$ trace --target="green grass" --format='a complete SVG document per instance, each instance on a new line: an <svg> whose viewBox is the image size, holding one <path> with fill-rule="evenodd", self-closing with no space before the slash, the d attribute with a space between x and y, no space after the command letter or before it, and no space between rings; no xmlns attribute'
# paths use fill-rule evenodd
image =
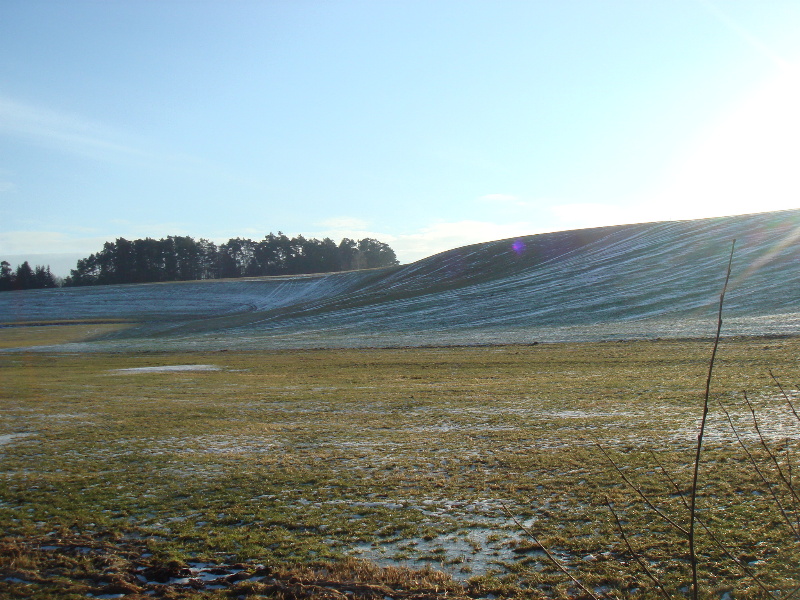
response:
<svg viewBox="0 0 800 600"><path fill-rule="evenodd" d="M0 597L85 597L85 593L143 594L149 590L182 598L313 590L314 580L353 588L358 597L380 592L397 598L414 590L480 597L484 594L565 597L575 592L504 512L504 506L525 523L590 586L634 597L652 597L648 583L626 552L603 500L610 497L638 551L649 558L673 591L684 585L686 577L665 565L686 555L685 543L644 509L593 444L597 440L642 488L679 519L683 508L652 462L651 450L682 485L688 486L711 341L626 342L471 348L199 353L1 354L2 398L0 409L0 519L5 533L0 550ZM775 589L798 584L799 545L786 536L769 501L715 409L710 422L700 494L701 513ZM732 406L737 423L748 424L738 393L745 389L758 406L780 407L767 370L772 368L788 387L800 380L800 339L724 339L715 371L713 394ZM272 576L233 583L218 591L147 585L134 576L144 569L193 562L268 567ZM701 537L702 581L711 597L733 588L737 599L760 594ZM186 364L215 364L219 371L151 373L116 371L125 368ZM19 329L0 331L21 344ZM393 568L380 570L359 557Z"/></svg>
<svg viewBox="0 0 800 600"><path fill-rule="evenodd" d="M74 321L55 321L44 323L20 323L6 324L0 327L0 349L10 349L31 346L50 345L84 341L108 333L130 327L130 323L123 322L93 321L78 322Z"/></svg>

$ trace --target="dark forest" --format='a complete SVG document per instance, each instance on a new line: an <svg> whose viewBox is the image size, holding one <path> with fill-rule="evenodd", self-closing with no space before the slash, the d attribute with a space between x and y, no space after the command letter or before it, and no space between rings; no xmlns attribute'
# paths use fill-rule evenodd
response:
<svg viewBox="0 0 800 600"><path fill-rule="evenodd" d="M299 236L291 238L279 232L268 234L261 242L243 238L234 238L220 245L202 238L198 240L187 236L169 236L158 240L150 238L131 240L121 238L104 244L102 250L78 261L76 267L62 283L65 286L78 286L268 276L322 273L392 266L399 264L394 251L386 244L370 237L357 241L345 237L338 245L328 237L321 240ZM3 270L0 279L0 291L52 287L57 287L58 281L50 273L49 267L37 267L33 270L26 262L15 271L3 260Z"/></svg>

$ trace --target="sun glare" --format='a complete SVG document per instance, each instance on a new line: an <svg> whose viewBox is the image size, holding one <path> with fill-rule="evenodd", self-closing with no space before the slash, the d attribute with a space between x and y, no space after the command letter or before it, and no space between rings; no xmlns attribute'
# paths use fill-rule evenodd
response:
<svg viewBox="0 0 800 600"><path fill-rule="evenodd" d="M680 213L680 219L787 209L800 207L800 111L800 67L785 68L780 75L766 82L758 89L723 114L704 131L677 161L668 178L659 202L664 209Z"/></svg>

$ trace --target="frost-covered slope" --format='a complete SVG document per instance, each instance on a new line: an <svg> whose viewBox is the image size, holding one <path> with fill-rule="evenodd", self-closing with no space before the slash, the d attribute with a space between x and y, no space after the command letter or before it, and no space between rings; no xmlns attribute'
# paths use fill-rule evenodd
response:
<svg viewBox="0 0 800 600"><path fill-rule="evenodd" d="M17 292L0 295L1 322L44 320L113 318L147 322L177 322L280 309L334 296L345 296L369 283L377 275L373 270L335 274L331 276L305 276L187 282L117 285Z"/></svg>
<svg viewBox="0 0 800 600"><path fill-rule="evenodd" d="M709 335L715 324L714 313L732 240L737 239L732 280L726 302L726 333L800 333L800 210L702 220L654 223L578 230L502 240L455 249L399 268L305 277L106 287L11 293L0 297L2 321L78 318L126 318L141 321L141 326L118 334L102 343L168 347L288 347L506 342L658 336Z"/></svg>

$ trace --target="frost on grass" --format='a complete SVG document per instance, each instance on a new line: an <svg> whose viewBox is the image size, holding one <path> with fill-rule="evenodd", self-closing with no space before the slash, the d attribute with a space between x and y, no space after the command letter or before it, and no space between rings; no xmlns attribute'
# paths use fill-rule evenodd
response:
<svg viewBox="0 0 800 600"><path fill-rule="evenodd" d="M34 434L27 432L23 432L19 433L5 434L0 435L0 446L12 443L16 440L22 438L29 436Z"/></svg>
<svg viewBox="0 0 800 600"><path fill-rule="evenodd" d="M219 371L220 367L209 364L198 364L194 365L170 365L143 367L115 369L111 370L112 373L151 373L174 372L197 371Z"/></svg>
<svg viewBox="0 0 800 600"><path fill-rule="evenodd" d="M643 584L624 572L620 541L603 502L607 495L638 536L637 548L653 562L681 542L637 510L616 474L592 443L599 440L631 480L665 501L665 509L681 508L668 485L661 485L650 449L681 486L685 485L709 343L665 341L468 348L174 354L0 355L7 395L0 403L0 437L35 429L35 438L14 438L0 447L0 518L13 538L51 547L63 535L141 545L160 560L282 565L332 560L344 565L356 555L387 567L429 567L482 590L476 595L513 596L512 586L535 586L551 597L562 575L551 571L537 546L523 536L506 510L540 535L544 544L572 568L585 571L593 582L622 590ZM797 556L769 554L782 543L773 526L741 528L768 514L765 495L756 495L720 413L709 420L707 466L703 505L737 545L781 582L781 562ZM800 339L725 342L718 370L718 389L738 429L752 429L750 413L737 396L747 388L757 412L770 418L763 428L766 441L795 457L798 442L766 372L774 367L787 382L798 382ZM164 367L216 366L214 373L108 377L109 373L145 373ZM713 509L715 498L734 498L725 511ZM742 438L755 447L753 434Z"/></svg>

